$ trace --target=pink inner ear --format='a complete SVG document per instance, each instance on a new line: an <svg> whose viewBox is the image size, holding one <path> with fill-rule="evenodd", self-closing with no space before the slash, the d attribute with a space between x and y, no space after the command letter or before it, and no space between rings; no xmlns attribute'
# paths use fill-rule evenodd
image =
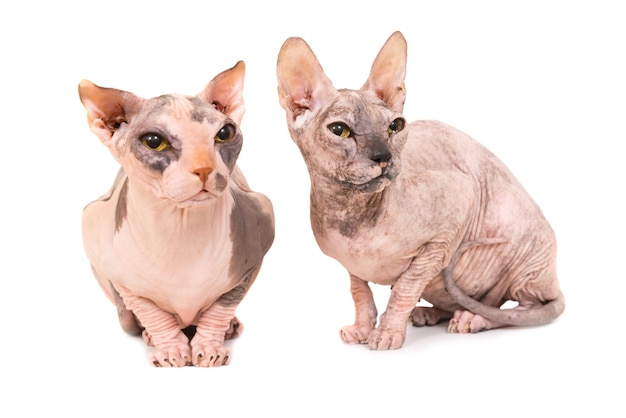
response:
<svg viewBox="0 0 626 418"><path fill-rule="evenodd" d="M79 95L81 100L87 111L90 128L106 146L109 146L114 133L121 123L126 121L129 116L135 113L139 112L145 100L130 93L116 89L100 87L84 79L79 85Z"/></svg>
<svg viewBox="0 0 626 418"><path fill-rule="evenodd" d="M305 41L300 38L289 38L284 43L279 54L277 66L279 100L283 108L291 113L294 120L307 111L316 112L328 99L329 95L334 89L331 81L326 75L313 52Z"/></svg>
<svg viewBox="0 0 626 418"><path fill-rule="evenodd" d="M118 125L126 119L126 113L134 110L138 103L134 95L120 90L100 87L88 81L84 80L79 84L79 95L81 100L87 111L89 123L92 124L94 120L100 119L111 129Z"/></svg>
<svg viewBox="0 0 626 418"><path fill-rule="evenodd" d="M369 78L361 89L375 91L377 96L395 110L401 112L403 108L405 97L404 81L406 74L406 62L407 48L406 41L400 32L395 32L388 39L379 52L372 66Z"/></svg>
<svg viewBox="0 0 626 418"><path fill-rule="evenodd" d="M288 102L287 104L292 112L295 119L307 110L311 110L313 104L312 101L312 94L311 89L305 77L302 83L295 82L297 83L291 85L292 89L287 93L285 98Z"/></svg>
<svg viewBox="0 0 626 418"><path fill-rule="evenodd" d="M204 90L198 95L204 98L207 102L213 104L219 112L229 115L239 125L245 111L245 107L242 93L245 73L245 64L240 60L235 66L219 74L211 80Z"/></svg>

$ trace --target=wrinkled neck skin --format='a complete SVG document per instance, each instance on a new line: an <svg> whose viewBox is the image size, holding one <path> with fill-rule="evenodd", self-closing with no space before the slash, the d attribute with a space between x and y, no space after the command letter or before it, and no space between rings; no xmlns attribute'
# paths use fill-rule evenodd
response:
<svg viewBox="0 0 626 418"><path fill-rule="evenodd" d="M129 179L127 198L127 208L128 214L126 221L133 238L141 248L166 248L174 253L183 248L187 248L191 245L204 245L220 226L227 225L233 202L231 194L227 191L200 206L188 207L179 207L176 202L170 200L157 197L153 191L148 189L139 182Z"/></svg>
<svg viewBox="0 0 626 418"><path fill-rule="evenodd" d="M387 202L386 196L389 185L381 191L375 192L367 192L352 190L339 184L335 181L324 177L311 175L310 212L312 228L317 237L325 237L328 229L336 230L345 237L352 238L360 228L375 225L378 219L384 215Z"/></svg>

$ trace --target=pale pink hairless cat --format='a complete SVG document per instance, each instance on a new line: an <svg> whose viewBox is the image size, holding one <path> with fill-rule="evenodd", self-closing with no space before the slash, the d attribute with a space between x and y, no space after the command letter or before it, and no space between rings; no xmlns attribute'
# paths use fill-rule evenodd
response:
<svg viewBox="0 0 626 418"><path fill-rule="evenodd" d="M87 80L79 84L80 99L86 108L91 129L122 166L111 191L85 208L83 216L83 236L86 253L98 282L110 300L116 305L122 329L131 334L143 333L144 340L154 348L148 356L155 366L176 367L189 365L212 367L228 364L232 355L224 340L237 336L243 330L234 312L259 273L263 259L274 239L274 221L272 205L266 197L251 190L236 163L244 138L239 127L244 111L242 94L245 65L241 62L219 74L196 96L169 94L146 100L126 91L99 87Z"/></svg>
<svg viewBox="0 0 626 418"><path fill-rule="evenodd" d="M288 38L279 52L277 67L279 100L285 110L289 132L302 153L311 178L310 211L312 230L322 251L340 262L349 272L356 314L355 323L340 329L344 342L368 344L371 349L383 350L400 348L405 340L407 321L416 326L430 325L449 318L449 332L467 333L509 325L530 325L546 323L558 317L564 310L564 299L559 287L556 271L556 243L553 231L537 205L503 163L475 140L452 127L437 121L406 122L402 112L405 99L406 42L401 32L395 32L386 42L373 63L369 77L360 90L335 89L307 43L299 38ZM379 320L369 282L392 286L386 310ZM519 302L513 309L499 309L508 300ZM416 306L422 298L434 306Z"/></svg>

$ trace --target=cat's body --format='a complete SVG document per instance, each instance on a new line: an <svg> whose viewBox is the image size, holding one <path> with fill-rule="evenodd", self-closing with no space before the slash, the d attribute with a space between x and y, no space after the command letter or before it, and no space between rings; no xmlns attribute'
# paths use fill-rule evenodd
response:
<svg viewBox="0 0 626 418"><path fill-rule="evenodd" d="M348 343L368 343L371 349L400 348L405 338L407 319L411 319L414 325L430 325L450 317L450 332L471 332L512 324L537 324L552 320L562 312L564 306L556 275L556 244L553 232L538 207L506 167L489 151L465 134L440 122L420 121L407 124L401 114L405 98L404 86L406 43L400 33L394 33L381 50L373 65L369 78L361 90L335 89L307 44L301 38L290 38L284 44L278 59L279 98L287 113L287 121L291 136L300 148L311 177L311 223L316 240L324 253L338 260L349 271L356 312L355 324L342 328L341 337ZM368 282L393 286L386 311L377 327L377 312ZM510 310L496 309L507 300L519 301L519 306ZM433 304L433 308L415 307L421 297ZM482 302L477 303L465 293Z"/></svg>
<svg viewBox="0 0 626 418"><path fill-rule="evenodd" d="M199 95L192 97L172 94L146 100L118 90L101 88L85 81L80 84L79 93L87 111L92 129L122 166L111 192L84 208L83 233L85 249L98 282L110 300L117 305L121 326L131 334L143 331L146 342L156 347L149 356L156 366L218 366L228 364L231 350L224 346L224 340L236 336L242 330L234 312L259 272L263 258L273 242L274 224L272 205L265 196L251 191L236 162L244 138L238 128L244 109L241 94L244 71L243 62L216 76ZM191 342L183 330L193 335Z"/></svg>

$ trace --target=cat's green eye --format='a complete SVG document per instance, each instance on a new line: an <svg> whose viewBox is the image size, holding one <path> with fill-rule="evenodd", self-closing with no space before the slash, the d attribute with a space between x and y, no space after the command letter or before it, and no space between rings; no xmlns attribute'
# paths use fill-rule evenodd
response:
<svg viewBox="0 0 626 418"><path fill-rule="evenodd" d="M230 124L225 124L219 131L215 137L215 141L218 142L227 142L233 139L236 133L236 129L234 125Z"/></svg>
<svg viewBox="0 0 626 418"><path fill-rule="evenodd" d="M388 133L390 134L394 134L399 132L403 130L405 126L405 120L401 118L398 118L391 122L391 123L388 128Z"/></svg>
<svg viewBox="0 0 626 418"><path fill-rule="evenodd" d="M142 135L140 139L142 144L147 148L154 151L163 151L169 148L170 146L169 142L165 139L159 134L155 133L150 133Z"/></svg>
<svg viewBox="0 0 626 418"><path fill-rule="evenodd" d="M338 122L328 125L328 129L335 135L345 138L352 136L352 132L350 128L345 124L341 122Z"/></svg>

